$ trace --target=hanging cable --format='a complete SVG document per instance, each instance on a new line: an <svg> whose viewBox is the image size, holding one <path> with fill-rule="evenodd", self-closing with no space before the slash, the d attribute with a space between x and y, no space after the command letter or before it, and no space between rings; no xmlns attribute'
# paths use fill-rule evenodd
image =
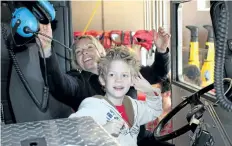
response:
<svg viewBox="0 0 232 146"><path fill-rule="evenodd" d="M91 23L97 11L97 10L101 3L101 0L99 0L95 3L97 3L90 18L89 19L87 25L86 25L82 34L83 36L87 30L88 30L89 26Z"/></svg>
<svg viewBox="0 0 232 146"><path fill-rule="evenodd" d="M43 55L43 61L45 70L44 71L45 80L44 83L45 81L45 86L48 86L47 71L47 67L45 55L44 51L42 47L42 43L39 37L37 35L38 43L39 41L38 47L39 45L39 50L41 50Z"/></svg>
<svg viewBox="0 0 232 146"><path fill-rule="evenodd" d="M30 32L35 34L33 35L36 35L38 38L38 34L42 35L50 39L64 47L70 51L71 51L73 50L69 47L68 47L57 40L52 38L52 37L49 36L43 33L39 32L33 32L29 30L26 31Z"/></svg>

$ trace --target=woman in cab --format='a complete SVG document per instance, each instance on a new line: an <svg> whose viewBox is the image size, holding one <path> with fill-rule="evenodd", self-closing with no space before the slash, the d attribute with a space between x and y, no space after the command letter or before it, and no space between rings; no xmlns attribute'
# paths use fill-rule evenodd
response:
<svg viewBox="0 0 232 146"><path fill-rule="evenodd" d="M106 53L104 48L98 40L91 36L86 36L84 35L78 38L77 39L74 44L73 51L72 64L73 70L66 73L63 73L60 68L55 52L55 48L52 48L51 40L43 36L39 35L40 43L38 43L44 51L44 56L40 49L41 66L41 70L44 74L44 69L43 57L47 58L46 59L47 71L50 90L54 97L60 100L70 106L76 111L79 105L84 98L93 96L97 94L104 95L104 90L98 80L98 75L97 62L101 56L105 56ZM165 32L163 28L159 28L158 35L159 35L158 40L154 42L156 48L155 59L154 63L150 66L142 67L140 71L144 78L150 82L151 84L155 84L165 80L170 69L170 53L168 47L170 39L170 35L166 32ZM40 24L40 32L52 37L52 30L50 24L46 25ZM136 91L132 89L127 93L133 98L137 98Z"/></svg>

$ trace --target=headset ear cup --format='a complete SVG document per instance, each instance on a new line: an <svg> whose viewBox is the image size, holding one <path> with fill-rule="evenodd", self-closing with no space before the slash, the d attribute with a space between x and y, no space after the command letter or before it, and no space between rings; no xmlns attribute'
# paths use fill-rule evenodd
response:
<svg viewBox="0 0 232 146"><path fill-rule="evenodd" d="M16 9L14 13L13 12L13 17L11 23L11 27L15 27L16 23L16 22L20 21L19 27L18 27L16 31L20 36L28 38L28 37L32 37L33 35L33 33L26 33L25 30L26 27L30 29L33 32L37 32L39 28L38 26L38 22L36 18L31 12L30 10L24 7L22 7L17 9Z"/></svg>

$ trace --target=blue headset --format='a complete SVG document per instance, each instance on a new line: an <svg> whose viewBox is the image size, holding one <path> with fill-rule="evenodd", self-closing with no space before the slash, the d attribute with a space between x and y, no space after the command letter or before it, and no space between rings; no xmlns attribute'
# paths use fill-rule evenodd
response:
<svg viewBox="0 0 232 146"><path fill-rule="evenodd" d="M18 8L13 12L12 16L11 26L15 28L16 22L18 26L16 31L20 36L28 38L33 36L33 33L39 31L39 23L47 24L55 19L55 10L52 4L46 0L36 0L38 1L28 2L28 0L25 4L25 7Z"/></svg>

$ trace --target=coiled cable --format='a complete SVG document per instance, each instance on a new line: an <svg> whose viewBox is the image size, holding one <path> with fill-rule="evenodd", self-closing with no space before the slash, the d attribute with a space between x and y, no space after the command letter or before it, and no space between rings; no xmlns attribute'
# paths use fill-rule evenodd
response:
<svg viewBox="0 0 232 146"><path fill-rule="evenodd" d="M216 30L216 44L215 65L215 69L214 67L215 72L214 76L215 76L214 80L216 92L216 96L218 100L218 104L223 108L231 112L232 110L232 101L231 101L225 96L224 91L224 86L223 82L224 70L225 57L225 53L227 46L227 39L229 18L229 14L226 8L225 4L223 4L220 13L219 17L218 26L215 30Z"/></svg>

